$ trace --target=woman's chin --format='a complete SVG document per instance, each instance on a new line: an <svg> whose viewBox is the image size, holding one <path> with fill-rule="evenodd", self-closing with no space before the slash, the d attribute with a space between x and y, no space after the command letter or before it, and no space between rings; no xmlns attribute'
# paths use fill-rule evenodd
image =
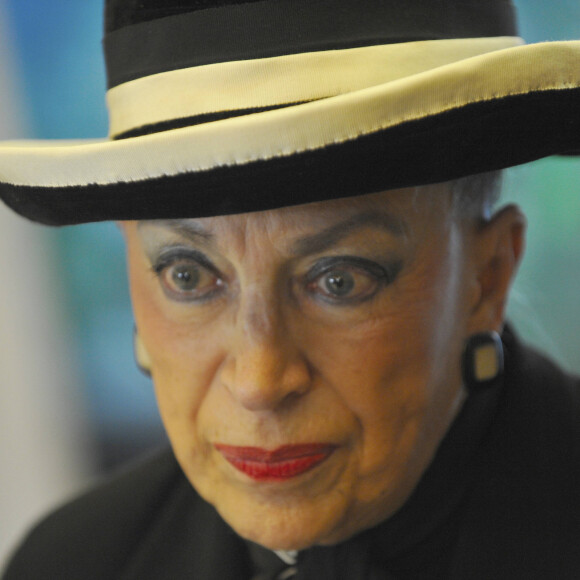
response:
<svg viewBox="0 0 580 580"><path fill-rule="evenodd" d="M224 486L206 499L212 503L225 521L242 537L272 550L298 550L321 544L335 543L341 540L341 531L348 520L351 505L347 495L337 490L331 490L316 496L305 496L296 489L292 492L275 494L272 489L265 494L244 492Z"/></svg>
<svg viewBox="0 0 580 580"><path fill-rule="evenodd" d="M260 494L240 493L237 489L227 488L207 499L212 503L222 517L235 532L244 538L272 550L301 550L316 546L334 545L344 541L362 531L375 526L388 517L399 507L404 498L383 498L383 501L369 501L358 494L356 486L352 487L342 484L315 496L304 496L294 489L294 493L282 494Z"/></svg>
<svg viewBox="0 0 580 580"><path fill-rule="evenodd" d="M320 514L318 510L307 510L293 509L280 511L277 507L270 510L260 508L254 516L243 517L242 513L228 514L224 513L220 514L240 536L271 550L302 550L316 545L331 544L336 543L342 539L336 528L340 526L340 522L336 521L336 515L324 513Z"/></svg>

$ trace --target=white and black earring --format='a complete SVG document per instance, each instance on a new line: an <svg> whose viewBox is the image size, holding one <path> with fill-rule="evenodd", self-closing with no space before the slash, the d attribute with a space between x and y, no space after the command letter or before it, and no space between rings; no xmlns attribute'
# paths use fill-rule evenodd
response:
<svg viewBox="0 0 580 580"><path fill-rule="evenodd" d="M498 333L494 331L488 331L472 335L466 343L462 358L462 373L464 384L469 391L472 392L490 387L503 375L504 365L504 354L502 342Z"/></svg>
<svg viewBox="0 0 580 580"><path fill-rule="evenodd" d="M146 376L151 377L151 366L149 356L143 343L138 332L136 327L134 327L133 334L133 344L134 356L136 364L139 370Z"/></svg>

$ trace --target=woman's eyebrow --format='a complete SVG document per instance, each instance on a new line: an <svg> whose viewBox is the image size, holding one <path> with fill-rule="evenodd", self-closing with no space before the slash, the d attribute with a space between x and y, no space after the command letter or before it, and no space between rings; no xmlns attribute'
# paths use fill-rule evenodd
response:
<svg viewBox="0 0 580 580"><path fill-rule="evenodd" d="M300 257L320 252L328 249L355 231L369 226L384 230L393 235L400 237L407 233L407 228L405 223L400 219L386 212L366 211L350 217L346 220L340 222L312 235L307 236L295 241L292 248L292 253Z"/></svg>
<svg viewBox="0 0 580 580"><path fill-rule="evenodd" d="M200 223L190 219L169 219L165 220L146 220L140 221L137 226L138 228L150 226L164 228L170 230L175 233L190 240L198 242L201 240L208 242L213 240L214 235L205 229Z"/></svg>

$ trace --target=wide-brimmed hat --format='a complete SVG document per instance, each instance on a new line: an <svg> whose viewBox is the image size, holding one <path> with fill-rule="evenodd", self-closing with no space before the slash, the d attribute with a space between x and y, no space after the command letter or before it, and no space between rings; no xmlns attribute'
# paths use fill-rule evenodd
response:
<svg viewBox="0 0 580 580"><path fill-rule="evenodd" d="M32 220L55 225L107 220L197 217L248 212L450 180L580 149L580 41L527 44L517 37L513 5L505 0L111 0L106 3L105 53L108 75L109 139L83 142L8 142L0 145L0 197L15 211Z"/></svg>

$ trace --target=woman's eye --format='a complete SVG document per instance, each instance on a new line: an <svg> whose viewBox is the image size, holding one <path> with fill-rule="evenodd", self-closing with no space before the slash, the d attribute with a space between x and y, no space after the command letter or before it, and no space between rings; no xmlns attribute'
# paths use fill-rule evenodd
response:
<svg viewBox="0 0 580 580"><path fill-rule="evenodd" d="M336 270L324 275L320 280L319 285L322 286L324 291L330 295L341 297L347 296L361 285L356 275L345 270ZM363 286L365 281L363 280Z"/></svg>
<svg viewBox="0 0 580 580"><path fill-rule="evenodd" d="M199 267L188 263L182 263L168 268L168 280L165 281L170 283L171 286L176 289L183 292L190 292L196 289L201 279L201 275Z"/></svg>
<svg viewBox="0 0 580 580"><path fill-rule="evenodd" d="M354 271L342 268L337 268L329 271L321 275L309 285L309 290L325 298L337 301L349 301L363 299L372 295L377 288L379 283L377 279L365 273Z"/></svg>
<svg viewBox="0 0 580 580"><path fill-rule="evenodd" d="M170 299L181 301L198 301L210 298L224 286L223 281L215 270L191 258L171 258L163 261L155 266L154 269L160 281L163 290Z"/></svg>
<svg viewBox="0 0 580 580"><path fill-rule="evenodd" d="M339 304L345 304L363 301L373 296L379 289L393 280L399 267L388 270L376 263L365 259L352 257L348 260L341 258L339 263L333 258L323 260L315 265L307 276L307 291L325 300Z"/></svg>

